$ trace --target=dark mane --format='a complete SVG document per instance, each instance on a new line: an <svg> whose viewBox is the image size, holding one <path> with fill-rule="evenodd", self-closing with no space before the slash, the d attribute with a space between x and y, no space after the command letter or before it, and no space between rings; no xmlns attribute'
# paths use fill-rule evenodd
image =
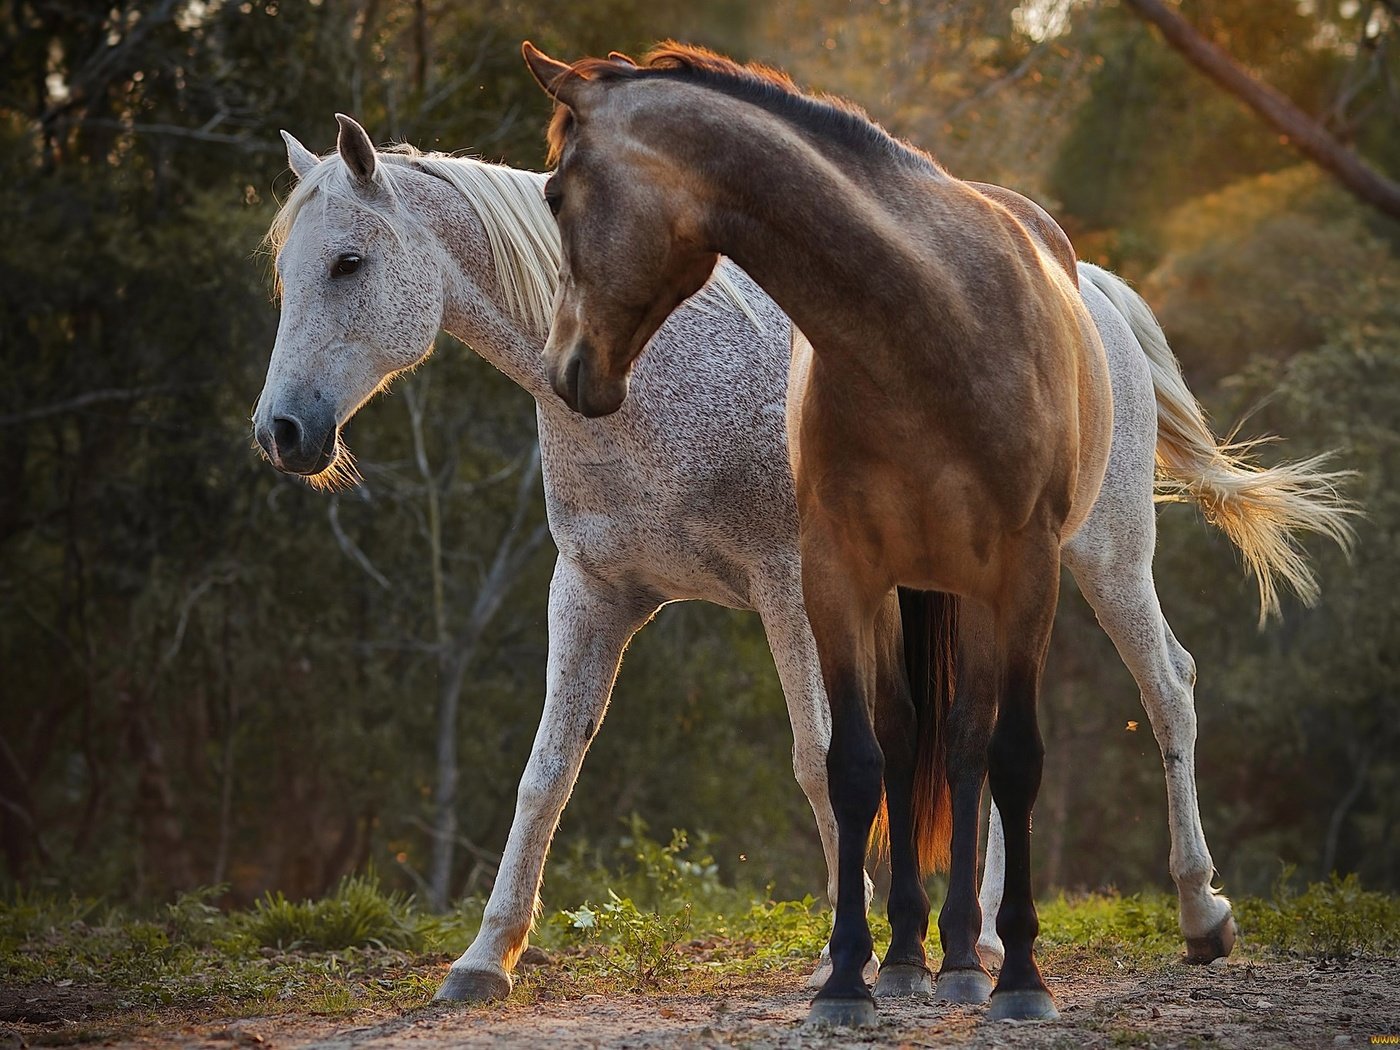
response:
<svg viewBox="0 0 1400 1050"><path fill-rule="evenodd" d="M759 63L742 64L708 49L667 40L646 54L639 64L632 64L621 56L606 58L584 58L573 64L563 76L593 80L642 79L670 79L696 84L758 107L828 141L833 141L858 153L878 153L924 166L939 167L929 155L885 131L859 105L833 96L804 94L786 73ZM557 162L574 117L566 106L557 107L547 133L550 165Z"/></svg>

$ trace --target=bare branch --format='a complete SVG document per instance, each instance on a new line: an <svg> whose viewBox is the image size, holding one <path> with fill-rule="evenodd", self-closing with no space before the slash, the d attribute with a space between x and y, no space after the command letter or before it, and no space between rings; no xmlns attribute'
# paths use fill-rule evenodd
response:
<svg viewBox="0 0 1400 1050"><path fill-rule="evenodd" d="M365 553L345 532L341 525L338 514L339 496L332 496L328 509L328 517L334 537L344 553L349 557L372 579L384 590L392 590L391 583L373 564Z"/></svg>
<svg viewBox="0 0 1400 1050"><path fill-rule="evenodd" d="M185 126L159 123L134 123L108 118L67 118L55 123L55 127L62 128L78 126L111 129L141 135L188 139L196 141L236 146L247 152L260 153L281 153L285 148L282 144L255 136L252 132L232 134Z"/></svg>
<svg viewBox="0 0 1400 1050"><path fill-rule="evenodd" d="M216 585L232 583L237 574L231 570L221 574L208 576L194 587L189 593L182 604L175 631L170 644L161 659L157 669L157 674L172 662L181 648L194 607L203 595Z"/></svg>
<svg viewBox="0 0 1400 1050"><path fill-rule="evenodd" d="M17 425L71 412L104 403L141 400L146 397L194 388L208 384L187 384L168 384L131 388L113 388L90 391L62 401L35 407L0 416L0 426Z"/></svg>
<svg viewBox="0 0 1400 1050"><path fill-rule="evenodd" d="M1039 43L1030 49L1021 61L1012 69L980 86L974 93L959 101L948 109L943 118L944 123L952 123L973 106L984 101L1005 88L1017 82L1030 72L1049 45L1049 40Z"/></svg>

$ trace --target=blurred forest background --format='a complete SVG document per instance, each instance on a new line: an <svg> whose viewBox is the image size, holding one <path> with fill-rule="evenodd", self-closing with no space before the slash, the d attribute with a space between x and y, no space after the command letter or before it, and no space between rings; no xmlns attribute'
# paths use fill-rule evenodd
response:
<svg viewBox="0 0 1400 1050"><path fill-rule="evenodd" d="M1227 890L1262 891L1290 864L1307 877L1354 870L1375 887L1400 889L1400 240L1400 224L1355 199L1265 123L1192 68L1129 8L1112 0L598 0L15 0L0 8L0 792L2 881L144 899L218 882L244 901L268 889L316 895L348 872L373 867L391 884L426 892L433 839L439 711L456 697L461 768L448 895L488 889L543 698L548 540L496 577L488 573L522 505L528 530L544 520L532 462L533 402L465 348L442 336L433 361L358 416L350 436L366 480L359 489L328 496L277 474L253 452L247 419L273 344L277 313L260 239L290 183L278 128L329 150L339 109L356 115L376 138L540 167L548 107L517 55L523 36L566 59L676 37L785 67L802 83L851 97L964 177L1002 183L1036 197L1064 222L1082 257L1117 268L1146 293L1219 429L1286 436L1263 455L1296 458L1334 446L1367 513L1354 562L1314 544L1324 601L1258 631L1256 596L1229 546L1188 507L1164 508L1156 575L1171 626L1198 661L1199 775L1205 826ZM556 851L608 849L636 813L664 840L673 826L705 831L723 874L788 894L821 893L825 879L811 815L792 777L785 709L757 616L673 605L632 644L609 717L565 817ZM1036 818L1043 888L1169 888L1162 764L1130 677L1070 583L1065 589L1046 699L1047 773ZM1180 14L1380 170L1400 178L1400 7L1391 0L1181 0ZM440 504L442 549L429 543L428 502Z"/></svg>

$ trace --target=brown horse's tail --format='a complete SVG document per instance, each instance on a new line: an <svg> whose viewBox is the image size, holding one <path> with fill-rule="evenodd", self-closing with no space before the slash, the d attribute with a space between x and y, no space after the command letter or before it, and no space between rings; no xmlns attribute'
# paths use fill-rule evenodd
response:
<svg viewBox="0 0 1400 1050"><path fill-rule="evenodd" d="M913 797L913 832L915 852L922 875L948 868L952 826L951 803L946 770L948 714L953 700L958 601L954 595L933 591L919 591L900 587L898 593L904 643L904 660L916 715L916 749ZM881 855L888 849L888 813L883 803L872 833L872 843Z"/></svg>
<svg viewBox="0 0 1400 1050"><path fill-rule="evenodd" d="M1278 584L1282 581L1308 606L1316 602L1320 588L1295 533L1311 532L1328 537L1349 553L1354 537L1349 518L1359 511L1339 490L1339 485L1355 472L1323 470L1332 452L1270 467L1258 465L1252 453L1273 438L1218 441L1185 379L1149 304L1120 278L1091 264L1079 263L1081 281L1088 280L1106 296L1129 325L1148 358L1158 410L1156 501L1198 503L1207 520L1219 527L1242 553L1247 570L1258 582L1262 622L1279 611Z"/></svg>

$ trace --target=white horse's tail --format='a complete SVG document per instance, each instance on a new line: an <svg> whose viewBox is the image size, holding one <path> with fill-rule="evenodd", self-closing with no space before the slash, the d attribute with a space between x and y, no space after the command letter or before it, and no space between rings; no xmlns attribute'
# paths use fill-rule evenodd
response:
<svg viewBox="0 0 1400 1050"><path fill-rule="evenodd" d="M1278 583L1282 581L1310 606L1319 597L1319 585L1295 534L1308 531L1329 537L1350 555L1354 535L1349 518L1359 510L1339 492L1339 484L1355 472L1323 470L1333 452L1265 468L1253 459L1254 450L1275 438L1217 440L1198 402L1186 384L1179 365L1149 304L1119 277L1091 264L1079 263L1079 273L1106 296L1127 321L1146 354L1150 366L1158 410L1156 501L1163 502L1196 502L1208 520L1220 528L1241 552L1248 571L1258 582L1262 621L1279 612Z"/></svg>

